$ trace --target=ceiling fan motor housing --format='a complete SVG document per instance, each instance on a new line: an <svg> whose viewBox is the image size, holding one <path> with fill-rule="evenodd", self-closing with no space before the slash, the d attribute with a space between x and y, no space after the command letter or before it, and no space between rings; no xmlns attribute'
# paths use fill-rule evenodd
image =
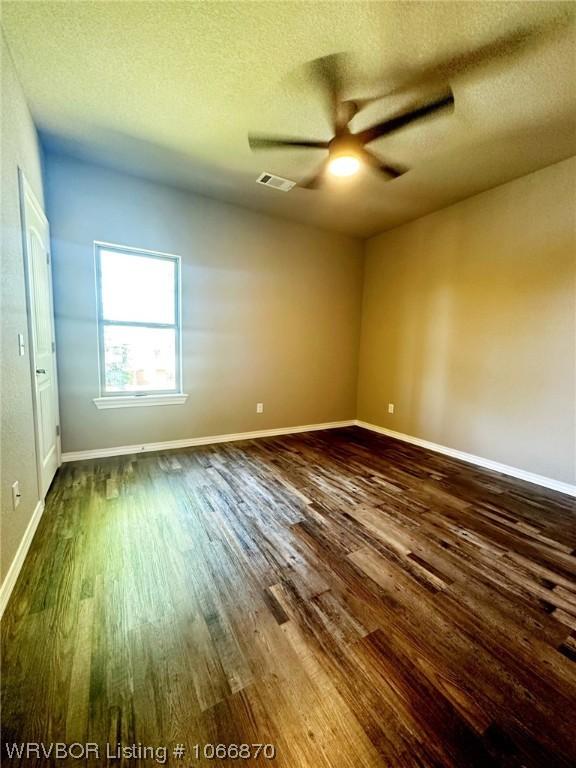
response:
<svg viewBox="0 0 576 768"><path fill-rule="evenodd" d="M351 134L346 134L344 135L337 136L330 141L328 148L330 159L334 159L343 156L350 156L359 157L362 152L363 145L357 137Z"/></svg>

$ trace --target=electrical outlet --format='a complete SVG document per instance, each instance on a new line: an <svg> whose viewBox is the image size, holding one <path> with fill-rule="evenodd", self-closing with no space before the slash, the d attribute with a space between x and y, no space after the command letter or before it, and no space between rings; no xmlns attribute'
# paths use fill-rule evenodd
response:
<svg viewBox="0 0 576 768"><path fill-rule="evenodd" d="M12 485L12 492L13 510L16 510L19 504L21 499L21 495L19 487L19 481L15 481Z"/></svg>
<svg viewBox="0 0 576 768"><path fill-rule="evenodd" d="M388 413L393 414L394 412L394 407L395 407L393 403L389 403L388 406Z"/></svg>
<svg viewBox="0 0 576 768"><path fill-rule="evenodd" d="M260 414L263 413L264 408L263 403L257 403L256 406L256 413Z"/></svg>

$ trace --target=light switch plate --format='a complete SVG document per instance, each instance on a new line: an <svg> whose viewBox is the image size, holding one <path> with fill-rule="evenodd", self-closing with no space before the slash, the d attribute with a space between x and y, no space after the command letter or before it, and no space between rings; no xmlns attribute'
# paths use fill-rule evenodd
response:
<svg viewBox="0 0 576 768"><path fill-rule="evenodd" d="M15 481L12 485L12 492L13 510L17 510L16 509L20 503L21 497L19 486L19 481Z"/></svg>

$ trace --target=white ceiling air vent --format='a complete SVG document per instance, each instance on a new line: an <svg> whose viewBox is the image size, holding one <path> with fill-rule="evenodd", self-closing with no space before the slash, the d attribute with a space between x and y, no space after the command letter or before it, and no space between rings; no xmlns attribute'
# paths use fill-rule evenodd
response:
<svg viewBox="0 0 576 768"><path fill-rule="evenodd" d="M295 185L297 183L266 172L264 172L256 179L257 183L265 185L284 192L289 192Z"/></svg>

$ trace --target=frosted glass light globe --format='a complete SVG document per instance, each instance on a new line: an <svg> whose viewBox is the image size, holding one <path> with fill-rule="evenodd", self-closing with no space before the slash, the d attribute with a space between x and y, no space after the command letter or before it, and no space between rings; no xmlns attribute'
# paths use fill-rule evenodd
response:
<svg viewBox="0 0 576 768"><path fill-rule="evenodd" d="M331 174L342 177L346 176L350 176L356 173L360 167L360 161L356 157L349 155L342 155L330 160L328 168Z"/></svg>

